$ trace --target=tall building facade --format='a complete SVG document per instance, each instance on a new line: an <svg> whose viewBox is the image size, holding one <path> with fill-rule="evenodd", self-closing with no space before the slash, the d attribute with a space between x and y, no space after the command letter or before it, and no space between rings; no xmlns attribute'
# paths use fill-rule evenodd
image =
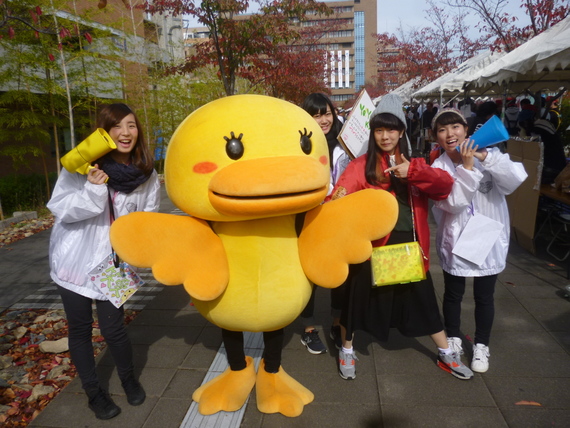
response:
<svg viewBox="0 0 570 428"><path fill-rule="evenodd" d="M376 41L377 25L377 0L351 0L347 1L323 1L333 10L333 14L327 17L314 15L308 15L300 25L307 26L314 26L326 19L328 28L332 28L321 37L319 47L325 51L325 73L323 77L332 94L331 99L337 104L341 104L345 101L353 98L367 82L376 82L378 69ZM193 44L210 37L208 29L204 27L186 28L183 35L185 42L186 50L192 49ZM241 15L235 19L247 19L248 15Z"/></svg>
<svg viewBox="0 0 570 428"><path fill-rule="evenodd" d="M395 59L400 55L400 51L392 45L383 45L378 47L377 55L378 61L378 70L379 88L385 93L392 91L406 82L406 78L404 74L399 72L400 65Z"/></svg>
<svg viewBox="0 0 570 428"><path fill-rule="evenodd" d="M376 48L377 18L377 0L352 0L350 1L328 1L324 2L335 11L332 16L323 19L333 20L337 29L328 33L321 39L323 48L327 51L325 80L332 93L332 100L336 103L341 103L354 97L367 82L374 82L377 78L377 52Z"/></svg>

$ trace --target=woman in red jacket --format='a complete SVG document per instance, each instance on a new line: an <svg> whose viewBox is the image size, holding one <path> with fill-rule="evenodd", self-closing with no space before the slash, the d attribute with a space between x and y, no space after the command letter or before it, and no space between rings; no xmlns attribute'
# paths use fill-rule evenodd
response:
<svg viewBox="0 0 570 428"><path fill-rule="evenodd" d="M438 348L438 366L460 379L472 379L473 373L460 361L460 356L450 348L444 330L429 270L429 252L428 199L441 200L447 197L453 185L453 178L445 171L429 167L423 158L410 158L410 147L406 134L405 118L400 97L394 94L388 94L381 99L370 119L370 136L367 154L352 161L338 181L330 199L335 199L366 188L377 188L389 191L398 199L399 213L397 224L390 235L372 245L376 246L414 241L415 235L423 251L425 268L428 276L423 281L372 288L370 261L351 267L351 280L341 317L341 325L343 332L343 346L339 353L339 375L345 379L355 379L355 357L352 345L355 330L361 329L369 332L381 341L387 341L390 327L395 327L406 337L430 336Z"/></svg>

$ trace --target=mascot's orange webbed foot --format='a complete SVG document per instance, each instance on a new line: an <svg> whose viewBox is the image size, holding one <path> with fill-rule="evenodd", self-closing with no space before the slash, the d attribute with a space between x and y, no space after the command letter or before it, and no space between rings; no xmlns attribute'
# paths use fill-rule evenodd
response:
<svg viewBox="0 0 570 428"><path fill-rule="evenodd" d="M269 373L265 371L265 367L264 360L262 360L257 374L256 387L256 396L258 411L265 413L280 413L288 417L294 417L298 416L302 413L304 406L310 403L314 400L314 394L286 373L281 366L277 373Z"/></svg>
<svg viewBox="0 0 570 428"><path fill-rule="evenodd" d="M255 384L256 380L256 376L253 358L249 356L246 356L247 365L245 369L238 371L233 371L229 368L220 375L200 387L193 393L192 398L195 402L199 403L198 410L203 415L210 415L222 411L231 412L239 410L245 403Z"/></svg>

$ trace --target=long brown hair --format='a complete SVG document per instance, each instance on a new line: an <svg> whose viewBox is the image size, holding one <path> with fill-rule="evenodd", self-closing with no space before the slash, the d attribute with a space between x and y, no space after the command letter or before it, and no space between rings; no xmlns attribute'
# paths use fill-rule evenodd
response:
<svg viewBox="0 0 570 428"><path fill-rule="evenodd" d="M130 152L131 163L142 171L145 175L149 175L153 172L154 164L153 159L145 140L143 130L140 121L132 109L123 103L114 103L102 107L97 118L97 127L109 132L111 128L118 124L129 114L133 114L138 131L138 137L134 149Z"/></svg>

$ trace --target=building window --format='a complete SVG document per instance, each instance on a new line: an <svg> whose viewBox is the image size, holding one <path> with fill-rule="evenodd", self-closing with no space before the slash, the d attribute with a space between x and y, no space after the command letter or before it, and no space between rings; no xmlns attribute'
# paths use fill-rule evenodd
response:
<svg viewBox="0 0 570 428"><path fill-rule="evenodd" d="M354 98L354 95L352 94L343 94L341 95L333 95L329 98L331 98L331 101L336 102L336 103L349 100Z"/></svg>
<svg viewBox="0 0 570 428"><path fill-rule="evenodd" d="M358 91L365 85L365 35L364 12L355 12L354 16L355 26L354 30L355 32L355 51L354 55L355 59L355 81L356 91Z"/></svg>
<svg viewBox="0 0 570 428"><path fill-rule="evenodd" d="M325 37L332 38L347 37L351 37L353 34L354 33L350 30L342 30L340 31L336 31L327 33Z"/></svg>

